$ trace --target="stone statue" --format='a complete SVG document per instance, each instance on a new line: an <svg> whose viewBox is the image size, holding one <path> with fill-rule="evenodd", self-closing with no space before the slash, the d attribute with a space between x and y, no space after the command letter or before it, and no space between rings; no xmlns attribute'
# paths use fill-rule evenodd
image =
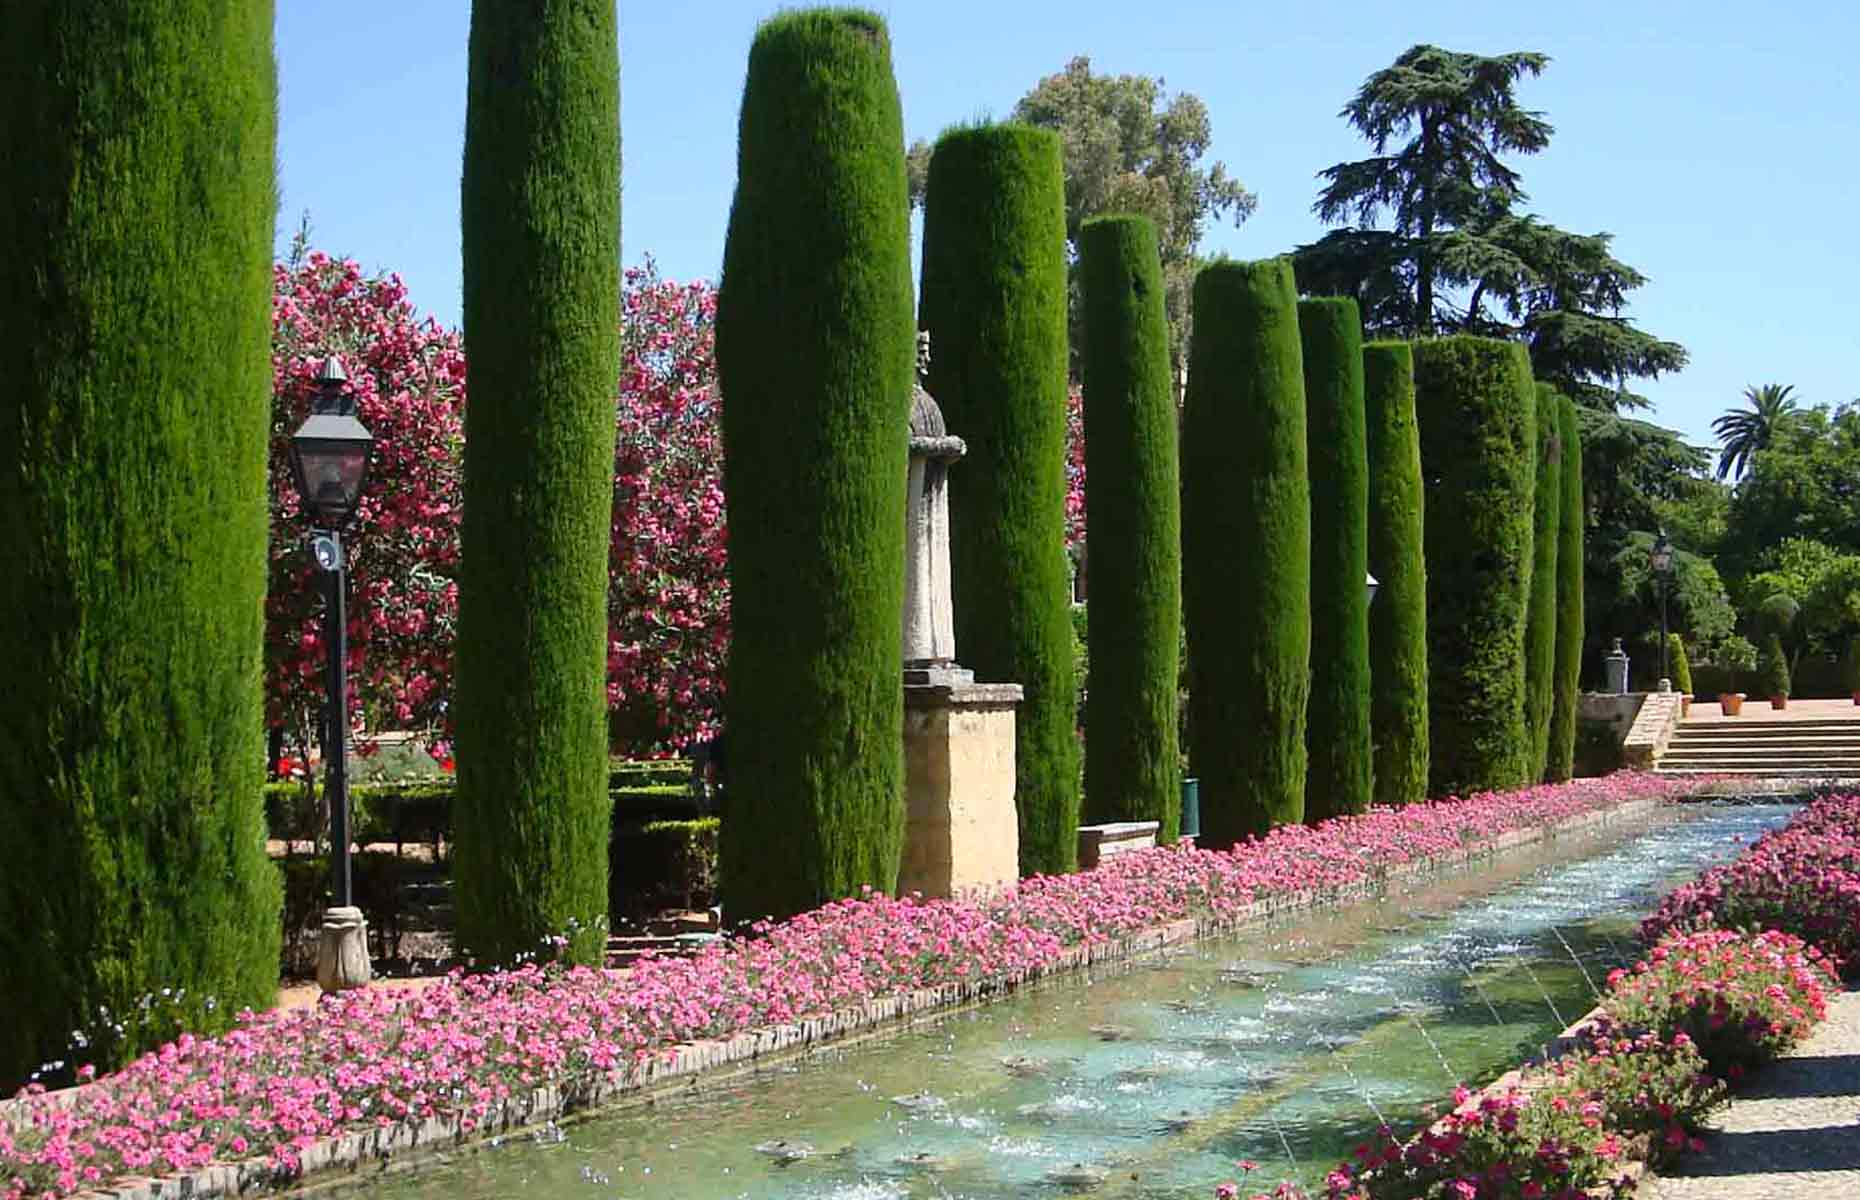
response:
<svg viewBox="0 0 1860 1200"><path fill-rule="evenodd" d="M920 382L929 365L929 334L920 332L918 342L919 385L914 389L910 426L906 518L906 569L902 635L905 683L910 684L946 684L971 682L974 675L956 665L951 592L947 476L949 465L967 454L963 440L948 434L940 409Z"/></svg>

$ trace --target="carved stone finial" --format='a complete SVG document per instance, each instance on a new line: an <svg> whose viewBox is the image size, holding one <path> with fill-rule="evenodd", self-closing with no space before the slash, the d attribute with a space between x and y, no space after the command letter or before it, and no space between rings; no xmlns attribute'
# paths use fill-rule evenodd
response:
<svg viewBox="0 0 1860 1200"><path fill-rule="evenodd" d="M916 345L917 349L917 373L920 379L927 379L931 362L930 333L926 330L920 330L917 335Z"/></svg>

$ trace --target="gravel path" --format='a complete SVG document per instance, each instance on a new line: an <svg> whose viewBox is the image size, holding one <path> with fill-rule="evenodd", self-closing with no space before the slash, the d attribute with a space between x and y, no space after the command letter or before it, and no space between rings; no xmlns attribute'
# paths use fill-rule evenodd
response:
<svg viewBox="0 0 1860 1200"><path fill-rule="evenodd" d="M1860 991L1846 991L1830 1000L1828 1020L1793 1054L1757 1073L1732 1102L1709 1120L1705 1153L1685 1157L1670 1176L1644 1181L1641 1196L1668 1200L1860 1200Z"/></svg>

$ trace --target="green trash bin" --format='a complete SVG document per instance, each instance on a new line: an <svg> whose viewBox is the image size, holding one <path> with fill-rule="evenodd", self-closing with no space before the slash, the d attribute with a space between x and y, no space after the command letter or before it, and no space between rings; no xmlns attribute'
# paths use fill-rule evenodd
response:
<svg viewBox="0 0 1860 1200"><path fill-rule="evenodd" d="M1181 799L1180 836L1184 838L1198 838L1200 832L1199 823L1199 778L1189 777L1181 781Z"/></svg>

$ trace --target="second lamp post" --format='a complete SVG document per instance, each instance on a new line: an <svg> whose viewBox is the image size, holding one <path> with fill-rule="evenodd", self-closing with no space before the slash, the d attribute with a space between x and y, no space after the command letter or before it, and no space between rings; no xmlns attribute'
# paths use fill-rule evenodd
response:
<svg viewBox="0 0 1860 1200"><path fill-rule="evenodd" d="M364 985L371 976L365 921L354 903L350 853L350 807L346 774L348 709L346 683L346 573L341 531L355 515L366 479L373 438L357 417L355 400L345 392L347 378L339 357L326 357L318 372L311 414L292 437L291 465L303 507L311 522L313 555L326 584L325 643L327 655L327 704L322 745L326 769L326 796L331 812L332 887L334 904L325 911L318 952L317 978L325 992Z"/></svg>

